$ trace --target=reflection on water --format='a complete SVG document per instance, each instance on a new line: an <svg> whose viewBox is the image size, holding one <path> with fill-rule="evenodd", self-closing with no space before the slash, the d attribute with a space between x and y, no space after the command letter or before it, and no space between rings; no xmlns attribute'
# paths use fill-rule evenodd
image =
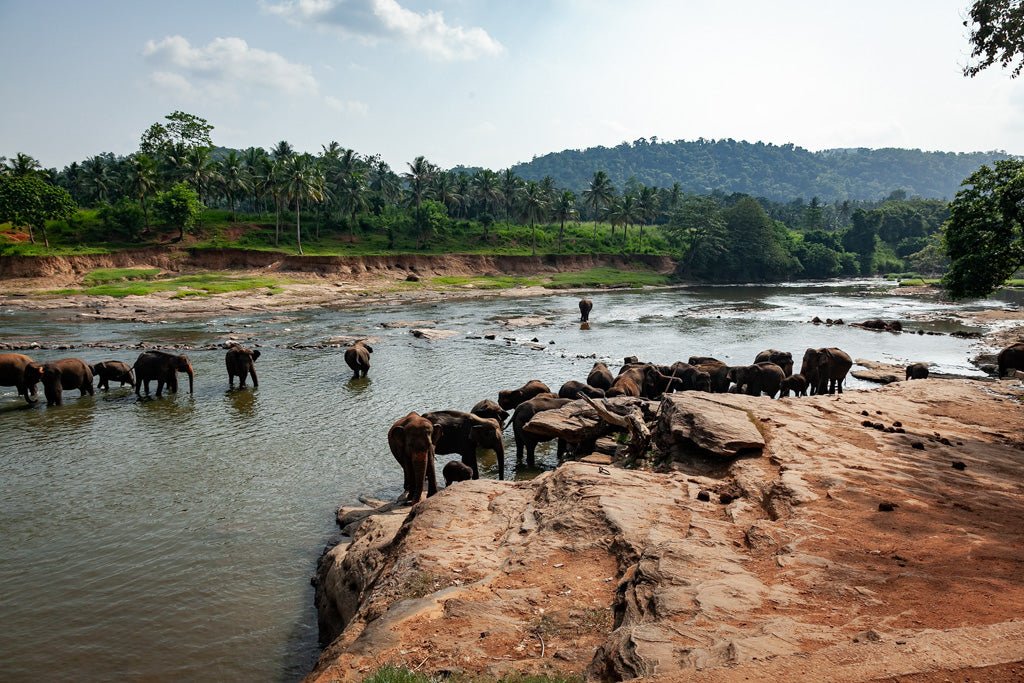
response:
<svg viewBox="0 0 1024 683"><path fill-rule="evenodd" d="M972 342L945 336L875 333L845 326L808 325L814 315L855 321L873 317L899 318L910 331L963 329L958 323L942 320L958 309L943 302L879 294L873 282L844 285L703 288L646 293L612 292L589 295L595 304L587 327L579 324L578 296L484 300L342 312L324 309L276 317L245 315L154 325L89 321L75 316L3 311L3 341L216 343L241 330L262 348L259 389L229 390L222 351L187 351L196 370L195 391L139 400L126 388L82 398L68 391L62 407L28 406L9 388L0 388L0 606L0 679L11 680L160 679L295 679L307 672L316 654L316 621L308 579L322 545L335 533L333 510L363 494L387 498L400 493L402 476L386 444L386 431L395 419L413 410L468 409L479 400L538 377L555 389L567 379L584 380L595 359L615 365L628 354L664 364L696 355L713 355L729 363L749 363L765 347L784 349L799 357L807 346L839 346L855 356L893 362L931 360L940 371L971 373ZM378 337L369 378L352 380L341 349L289 349L282 346L320 341L341 334ZM382 329L380 322L427 319L460 334L442 341L417 340L404 328ZM86 350L30 353L39 361L74 355L89 361L113 358L133 363L138 351ZM545 326L505 329L499 321L526 315L548 317ZM506 430L508 479L533 476L540 471L515 471L511 430ZM539 468L555 466L554 442L537 447ZM484 476L497 475L493 452L479 458ZM538 350L523 344L536 336L544 346ZM985 301L970 307L1002 307L1000 301Z"/></svg>

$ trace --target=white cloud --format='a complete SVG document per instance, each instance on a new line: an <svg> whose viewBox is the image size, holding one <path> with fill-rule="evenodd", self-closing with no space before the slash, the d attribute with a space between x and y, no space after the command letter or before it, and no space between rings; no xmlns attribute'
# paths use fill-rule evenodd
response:
<svg viewBox="0 0 1024 683"><path fill-rule="evenodd" d="M346 101L336 97L328 95L324 97L325 103L332 109L338 112L348 114L354 114L364 116L368 114L369 108L367 104L363 102L352 100Z"/></svg>
<svg viewBox="0 0 1024 683"><path fill-rule="evenodd" d="M192 46L186 38L175 34L158 41L149 40L142 53L148 61L159 69L151 75L151 81L163 87L173 88L179 92L192 93L201 89L205 95L234 94L242 86L292 94L317 93L318 85L309 66L290 62L279 54L251 47L243 39L234 37L216 38L205 46Z"/></svg>
<svg viewBox="0 0 1024 683"><path fill-rule="evenodd" d="M328 28L371 44L386 39L407 43L433 57L445 61L466 60L501 54L505 48L482 28L449 25L440 11L415 12L402 6L395 0L286 0L277 4L265 3L264 8L271 13L284 17L296 24Z"/></svg>

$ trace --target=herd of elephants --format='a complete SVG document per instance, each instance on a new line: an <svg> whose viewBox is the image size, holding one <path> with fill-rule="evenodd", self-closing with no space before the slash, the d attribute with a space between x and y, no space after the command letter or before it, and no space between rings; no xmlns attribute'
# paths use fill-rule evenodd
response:
<svg viewBox="0 0 1024 683"><path fill-rule="evenodd" d="M543 440L522 429L536 413L556 409L585 396L592 399L628 396L655 400L675 391L698 391L776 397L842 393L844 381L854 362L841 348L807 348L799 372L795 374L792 353L770 349L758 353L750 366L730 366L713 357L695 356L668 366L642 362L628 356L615 376L604 362L596 362L584 382L569 380L555 393L542 381L533 379L520 388L498 391L497 402L485 398L468 412L449 410L409 414L395 421L387 435L390 449L403 470L404 490L401 498L413 503L422 499L425 483L428 496L437 492L434 454L457 454L461 458L447 463L442 472L446 484L479 478L477 450L493 450L497 456L499 478L504 478L504 449L502 435L511 415L518 464L526 453L527 465L533 468L535 446ZM47 405L61 405L63 390L79 389L82 395L94 393L94 378L100 389L108 389L110 381L133 386L136 395L149 394L151 381L156 381L156 397L178 390L177 372L188 375L190 394L193 390L194 371L188 356L151 349L140 354L132 367L116 359L90 364L76 357L40 363L20 353L0 353L0 386L14 386L29 404L37 402L37 385L42 382ZM233 343L227 347L225 362L231 388L237 376L242 389L250 376L254 387L259 387L255 364L261 353ZM368 375L373 348L364 341L358 341L345 350L344 358L356 378ZM1012 370L1024 370L1024 343L1018 342L1002 350L997 357L1000 378ZM906 367L907 380L928 378L928 364L914 363ZM588 324L592 303L585 298L579 303L582 324Z"/></svg>

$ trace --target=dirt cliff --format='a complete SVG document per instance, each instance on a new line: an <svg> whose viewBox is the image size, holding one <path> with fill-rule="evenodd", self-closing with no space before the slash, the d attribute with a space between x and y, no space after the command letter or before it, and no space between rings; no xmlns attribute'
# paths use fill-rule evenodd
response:
<svg viewBox="0 0 1024 683"><path fill-rule="evenodd" d="M1024 678L1024 409L1020 384L928 379L835 396L773 400L735 395L716 396L716 409L746 416L766 443L760 455L731 458L679 451L659 473L573 462L526 482L461 482L412 508L372 515L351 526L352 540L325 553L315 578L322 630L330 641L309 681L358 680L383 664L398 664L424 672L496 675L512 672L581 673L594 680L651 679L709 681L784 680L940 680L976 669L989 681Z"/></svg>

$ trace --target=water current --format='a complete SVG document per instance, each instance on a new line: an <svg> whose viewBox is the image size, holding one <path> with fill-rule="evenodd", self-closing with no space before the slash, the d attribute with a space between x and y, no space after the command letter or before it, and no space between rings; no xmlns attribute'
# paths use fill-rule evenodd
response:
<svg viewBox="0 0 1024 683"><path fill-rule="evenodd" d="M334 509L362 494L391 498L401 491L401 475L384 438L392 421L412 410L462 409L537 377L556 389L566 379L584 380L596 357L616 367L625 355L667 364L694 355L713 355L731 364L749 364L758 351L770 347L792 351L797 360L807 346L839 346L854 356L892 362L931 361L939 371L974 374L972 341L946 336L876 333L845 326L808 325L814 315L857 321L873 317L901 319L907 328L948 332L963 326L947 317L959 308L933 299L890 295L878 281L857 283L593 293L592 329L580 330L576 296L460 300L359 310L317 310L283 314L231 314L209 319L150 324L91 320L70 311L0 311L0 341L211 344L233 336L261 348L259 389L229 391L222 351L187 350L196 370L195 393L138 401L127 386L84 398L67 391L63 407L27 406L9 386L0 388L0 669L1 680L296 680L309 671L317 654L316 619L309 580L320 552L335 534ZM288 348L338 335L376 337L369 379L352 381L340 349ZM111 359L133 362L137 351L89 349L29 352L37 361L77 355L90 362ZM404 328L384 329L381 323L425 319L458 334L439 342L416 339ZM518 329L503 328L500 319L543 315L549 323ZM543 469L557 465L553 447L537 453ZM494 456L481 460L487 477L496 477ZM1003 300L968 303L967 308L1003 307ZM544 349L523 344L536 337ZM850 379L851 390L869 386Z"/></svg>

